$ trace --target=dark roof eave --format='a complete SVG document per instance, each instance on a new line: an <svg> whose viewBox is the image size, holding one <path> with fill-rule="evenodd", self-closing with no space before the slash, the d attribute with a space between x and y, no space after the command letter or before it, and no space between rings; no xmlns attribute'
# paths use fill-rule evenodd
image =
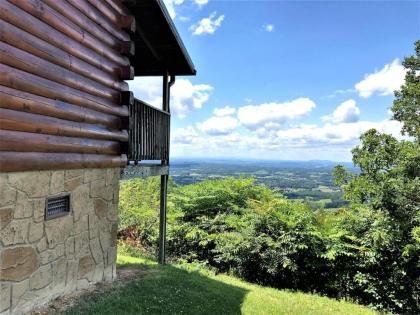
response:
<svg viewBox="0 0 420 315"><path fill-rule="evenodd" d="M136 32L132 37L135 43L136 55L131 60L136 76L158 76L167 74L174 75L196 75L196 70L192 61L162 0L141 0L134 3L129 9L136 18Z"/></svg>

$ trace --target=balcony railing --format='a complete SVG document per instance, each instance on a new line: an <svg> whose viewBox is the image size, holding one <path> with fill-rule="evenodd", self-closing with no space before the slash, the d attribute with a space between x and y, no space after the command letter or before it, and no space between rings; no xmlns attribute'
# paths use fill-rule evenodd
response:
<svg viewBox="0 0 420 315"><path fill-rule="evenodd" d="M129 131L128 160L129 164L137 164L143 160L162 160L167 161L169 157L170 116L169 113L153 107L135 98L134 104L129 106Z"/></svg>

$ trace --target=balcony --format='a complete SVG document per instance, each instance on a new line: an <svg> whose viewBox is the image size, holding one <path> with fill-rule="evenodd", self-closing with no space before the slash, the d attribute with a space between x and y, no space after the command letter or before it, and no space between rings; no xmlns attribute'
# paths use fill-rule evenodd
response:
<svg viewBox="0 0 420 315"><path fill-rule="evenodd" d="M139 177L152 176L167 175L169 171L168 163L169 159L170 129L170 113L156 108L136 98L133 103L129 107L129 115L128 132L129 138L127 151L128 165L122 169L122 178L126 179Z"/></svg>
<svg viewBox="0 0 420 315"><path fill-rule="evenodd" d="M145 160L149 161L152 160L168 161L169 157L170 116L168 112L163 111L149 105L141 100L135 99L134 104L129 106L129 130L128 163L136 165Z"/></svg>

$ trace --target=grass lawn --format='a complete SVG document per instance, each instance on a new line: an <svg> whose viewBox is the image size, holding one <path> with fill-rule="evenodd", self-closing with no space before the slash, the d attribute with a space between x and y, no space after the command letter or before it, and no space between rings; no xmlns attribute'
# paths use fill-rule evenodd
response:
<svg viewBox="0 0 420 315"><path fill-rule="evenodd" d="M351 315L364 314L376 314L375 312L364 307L350 303L303 293L296 293L273 289L251 284L227 275L215 275L209 272L185 265L172 265L160 266L150 260L119 255L118 260L119 269L122 274L129 275L129 279L118 282L110 288L97 292L84 294L73 307L67 310L64 314L192 314L196 315L203 314L219 315L226 314L291 314L307 314L314 315L347 314Z"/></svg>

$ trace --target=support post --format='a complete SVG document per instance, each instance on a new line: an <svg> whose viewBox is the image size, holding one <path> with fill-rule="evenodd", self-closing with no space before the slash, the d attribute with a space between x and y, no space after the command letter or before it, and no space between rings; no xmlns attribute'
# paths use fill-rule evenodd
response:
<svg viewBox="0 0 420 315"><path fill-rule="evenodd" d="M161 175L160 205L159 228L159 247L158 260L160 264L165 264L166 232L166 227L167 205L167 193L168 179L168 175ZM163 76L162 111L169 111L169 89L168 76L167 74ZM161 160L162 165L168 165L168 160ZM169 152L168 155L169 158Z"/></svg>
<svg viewBox="0 0 420 315"><path fill-rule="evenodd" d="M167 197L168 175L161 175L161 181L160 204L160 210L159 233L159 255L158 259L160 264L165 264L166 234L166 219Z"/></svg>

